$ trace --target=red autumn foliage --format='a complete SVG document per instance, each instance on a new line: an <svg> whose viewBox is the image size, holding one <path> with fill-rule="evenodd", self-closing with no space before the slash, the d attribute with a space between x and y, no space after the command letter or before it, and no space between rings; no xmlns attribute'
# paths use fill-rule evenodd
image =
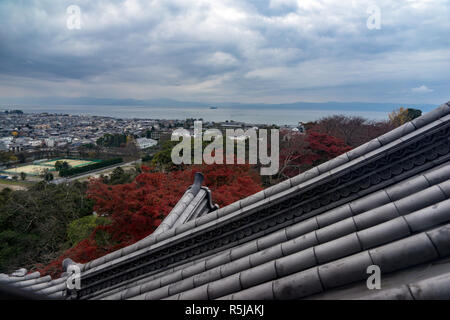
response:
<svg viewBox="0 0 450 320"><path fill-rule="evenodd" d="M305 159L305 163L315 166L334 158L347 151L351 150L351 147L347 146L342 140L329 135L313 131L307 134L306 140L309 144L309 150L311 151Z"/></svg>
<svg viewBox="0 0 450 320"><path fill-rule="evenodd" d="M358 116L354 116L335 115L331 116L325 117L313 123L310 123L308 130L320 132L337 138L341 140L346 144L354 148L383 134L395 128L394 122L386 121L371 121L365 118Z"/></svg>
<svg viewBox="0 0 450 320"><path fill-rule="evenodd" d="M215 165L190 166L183 170L166 173L152 172L150 168L142 166L143 172L131 183L119 185L106 185L99 179L91 180L88 197L95 200L94 209L99 215L109 217L111 221L109 225L97 227L89 238L82 241L72 248L63 253L60 257L45 267L40 269L41 273L56 276L60 273L63 259L69 257L76 262L85 263L140 240L153 232L178 201L186 190L192 183L196 172L202 172L206 178L204 184L212 190L213 201L221 206L227 205L262 190L260 176L248 165ZM308 130L307 134L290 134L286 132L281 133L282 141L280 147L280 177L287 178L333 158L352 149L341 140L324 133ZM96 233L104 231L111 236L110 244L101 246L96 240Z"/></svg>
<svg viewBox="0 0 450 320"><path fill-rule="evenodd" d="M106 185L99 179L92 179L88 192L88 197L95 200L94 210L100 215L111 218L110 224L96 228L90 238L86 239L67 251L56 260L40 270L41 274L50 274L54 276L60 274L63 259L68 257L79 263L85 263L140 240L153 232L178 201L193 181L195 172L202 172L205 177L204 184L212 190L213 201L221 206L227 205L262 190L260 176L247 165L216 165L193 166L181 171L175 171L167 173L150 172L150 168L143 167L143 172L131 183L119 185ZM95 239L96 233L101 230L107 232L111 238L110 244L102 247Z"/></svg>
<svg viewBox="0 0 450 320"><path fill-rule="evenodd" d="M310 130L305 134L286 132L281 132L280 157L280 163L279 178L289 178L320 164L336 157L348 151L352 148L347 146L342 140L326 134Z"/></svg>

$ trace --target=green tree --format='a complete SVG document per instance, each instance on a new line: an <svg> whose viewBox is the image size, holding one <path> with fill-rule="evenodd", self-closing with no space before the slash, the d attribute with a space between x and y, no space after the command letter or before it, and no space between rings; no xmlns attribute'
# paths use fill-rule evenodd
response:
<svg viewBox="0 0 450 320"><path fill-rule="evenodd" d="M55 169L59 172L61 170L63 162L59 160L55 162Z"/></svg>
<svg viewBox="0 0 450 320"><path fill-rule="evenodd" d="M11 161L11 156L14 155L10 152L0 151L0 163L7 163Z"/></svg>
<svg viewBox="0 0 450 320"><path fill-rule="evenodd" d="M146 138L151 138L151 133L154 131L153 126L151 128L147 129L145 134Z"/></svg>
<svg viewBox="0 0 450 320"><path fill-rule="evenodd" d="M120 184L121 180L124 178L125 172L121 167L118 167L114 169L110 176L110 184Z"/></svg>
<svg viewBox="0 0 450 320"><path fill-rule="evenodd" d="M422 112L421 110L417 109L400 107L399 109L395 110L391 113L389 115L389 119L392 124L396 127L397 127L420 116L421 116Z"/></svg>
<svg viewBox="0 0 450 320"><path fill-rule="evenodd" d="M70 246L73 246L77 244L81 241L88 238L96 227L102 225L106 225L110 224L110 220L105 217L101 217L94 215L90 215L77 219L69 223L67 230L67 236ZM106 233L105 233L98 237L104 242L106 242L108 237ZM97 234L100 235L100 233Z"/></svg>
<svg viewBox="0 0 450 320"><path fill-rule="evenodd" d="M21 172L20 174L21 180L24 180L22 181L26 180L27 174L25 172Z"/></svg>
<svg viewBox="0 0 450 320"><path fill-rule="evenodd" d="M26 163L26 154L24 153L19 153L18 156L19 162L22 163Z"/></svg>
<svg viewBox="0 0 450 320"><path fill-rule="evenodd" d="M152 165L162 168L172 168L175 166L172 161L171 156L171 152L174 146L175 146L179 143L177 141L173 141L169 140L163 143L162 148L161 150L154 155L151 161Z"/></svg>
<svg viewBox="0 0 450 320"><path fill-rule="evenodd" d="M123 184L132 182L134 179L140 172L135 168L128 170L125 171L122 167L116 167L109 176L101 176L102 181L106 184L113 185Z"/></svg>
<svg viewBox="0 0 450 320"><path fill-rule="evenodd" d="M55 164L55 168L58 172L62 172L61 171L70 169L71 167L67 161L63 161L57 160Z"/></svg>
<svg viewBox="0 0 450 320"><path fill-rule="evenodd" d="M0 272L10 272L21 267L30 268L38 263L47 263L59 255L59 253L68 248L67 228L71 222L84 216L92 214L93 201L86 198L87 183L74 182L74 183L57 185L41 182L30 187L27 191L4 189L0 192Z"/></svg>
<svg viewBox="0 0 450 320"><path fill-rule="evenodd" d="M64 161L61 166L61 170L66 170L70 169L70 166L67 161Z"/></svg>
<svg viewBox="0 0 450 320"><path fill-rule="evenodd" d="M105 134L105 135L99 138L96 142L98 146L109 147L120 147L124 146L127 142L127 135L123 134Z"/></svg>
<svg viewBox="0 0 450 320"><path fill-rule="evenodd" d="M46 174L45 172L44 179L47 183L48 182L52 181L54 178L53 174L51 172L47 172Z"/></svg>
<svg viewBox="0 0 450 320"><path fill-rule="evenodd" d="M410 120L410 121L415 119L416 118L421 116L422 115L422 111L420 109L408 108L407 111L408 117Z"/></svg>

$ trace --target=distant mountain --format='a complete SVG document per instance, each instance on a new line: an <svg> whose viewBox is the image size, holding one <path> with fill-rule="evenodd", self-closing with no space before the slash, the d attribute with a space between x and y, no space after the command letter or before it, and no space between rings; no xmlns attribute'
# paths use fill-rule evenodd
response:
<svg viewBox="0 0 450 320"><path fill-rule="evenodd" d="M149 100L127 99L97 98L80 97L78 98L52 97L47 97L43 98L16 98L14 99L0 98L0 108L14 107L16 105L54 106L61 105L89 105L128 106L163 107L212 107L210 106L225 108L268 109L301 110L330 110L353 111L378 111L389 112L402 106L408 108L418 108L425 112L429 111L437 106L432 104L413 104L391 103L346 102L325 102L321 103L307 102L301 102L274 104L258 103L219 103L215 102L211 103L187 101L180 101L172 99L153 99Z"/></svg>
<svg viewBox="0 0 450 320"><path fill-rule="evenodd" d="M356 102L326 102L322 103L304 102L294 102L296 103L278 104L241 104L237 103L227 104L216 103L217 106L232 108L239 108L241 107L259 109L271 109L275 108L287 110L329 110L352 111L375 111L390 112L400 107L420 109L425 112L429 111L437 107L437 105L429 104L412 104L390 103L378 103Z"/></svg>

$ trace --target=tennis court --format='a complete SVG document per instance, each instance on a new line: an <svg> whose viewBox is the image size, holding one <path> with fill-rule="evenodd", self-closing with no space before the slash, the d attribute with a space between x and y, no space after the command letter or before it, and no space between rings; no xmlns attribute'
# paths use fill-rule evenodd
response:
<svg viewBox="0 0 450 320"><path fill-rule="evenodd" d="M97 162L95 161L88 160L74 159L55 159L57 160L53 160L46 162L41 163L40 165L45 166L50 166L54 167L57 161L63 162L67 162L68 163L70 167L79 167L91 164Z"/></svg>

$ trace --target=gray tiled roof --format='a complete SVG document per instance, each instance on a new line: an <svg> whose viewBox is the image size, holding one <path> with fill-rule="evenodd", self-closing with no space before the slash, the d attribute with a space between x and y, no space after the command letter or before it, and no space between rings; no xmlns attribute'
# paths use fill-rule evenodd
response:
<svg viewBox="0 0 450 320"><path fill-rule="evenodd" d="M201 173L196 173L193 186L189 188L164 220L155 231L151 235L152 238L171 229L181 225L189 221L202 216L214 210L218 209L218 205L212 205L211 192L207 187L203 187L202 184L204 178Z"/></svg>
<svg viewBox="0 0 450 320"><path fill-rule="evenodd" d="M28 274L26 269L18 269L23 272L19 275L17 271L10 275L0 274L0 285L6 285L13 288L19 288L25 291L23 293L31 292L35 293L39 296L40 295L47 298L63 298L65 295L67 275L65 273L59 278L52 280L50 276L41 277L39 272L35 272Z"/></svg>
<svg viewBox="0 0 450 320"><path fill-rule="evenodd" d="M200 175L160 226L152 235L132 245L82 265L81 290L59 291L61 284L53 283L46 288L58 288L57 294L80 299L287 299L310 298L318 299L363 298L391 299L402 298L450 298L448 287L450 272L448 260L450 256L450 105L447 103L425 115L363 145L306 172L218 210L211 204L210 191L201 186ZM371 265L378 265L382 273L382 290L369 290L366 285L367 269Z"/></svg>

